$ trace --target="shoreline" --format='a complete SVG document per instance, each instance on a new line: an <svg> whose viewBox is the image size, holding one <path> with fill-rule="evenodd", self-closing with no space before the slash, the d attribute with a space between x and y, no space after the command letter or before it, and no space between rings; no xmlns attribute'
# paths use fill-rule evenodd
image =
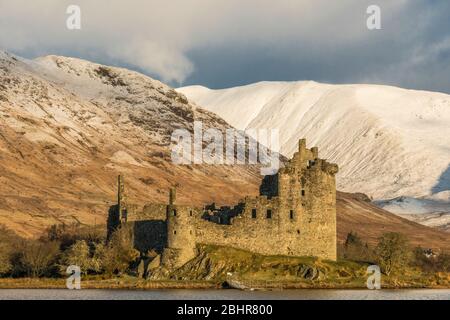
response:
<svg viewBox="0 0 450 320"><path fill-rule="evenodd" d="M234 288L224 288L220 282L204 281L166 281L160 280L156 281L137 279L139 280L132 280L125 278L114 278L112 279L88 279L81 282L81 289L92 290L151 290L176 289L199 290L208 290L212 289L219 290L228 290ZM66 279L62 279L42 278L38 279L28 278L20 278L14 279L8 278L0 279L0 289L67 289L66 284ZM316 284L296 282L286 282L279 285L256 286L255 291L271 291L294 290L367 290L367 287L350 284L338 284L316 283ZM425 289L434 290L439 289L446 290L450 289L450 286L436 285L423 286L411 284L411 285L404 284L399 286L395 286L388 283L384 283L381 290L402 290Z"/></svg>

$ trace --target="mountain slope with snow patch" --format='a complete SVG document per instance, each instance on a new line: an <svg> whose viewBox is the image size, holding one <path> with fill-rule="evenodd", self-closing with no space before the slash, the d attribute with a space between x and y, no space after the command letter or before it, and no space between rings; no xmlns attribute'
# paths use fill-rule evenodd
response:
<svg viewBox="0 0 450 320"><path fill-rule="evenodd" d="M119 173L124 175L130 203L141 206L152 201L163 203L167 201L167 191L170 186L179 185L179 203L193 203L199 205L207 202L230 203L243 194L255 192L260 176L256 169L243 166L182 166L174 164L171 159L171 135L174 129L181 128L192 131L194 120L202 121L205 128L214 127L224 131L231 126L214 114L193 105L181 94L164 84L139 73L125 69L106 66L74 58L51 56L28 60L0 51L0 223L24 236L37 236L49 225L65 223L98 224L105 223L109 206L116 202L116 180Z"/></svg>

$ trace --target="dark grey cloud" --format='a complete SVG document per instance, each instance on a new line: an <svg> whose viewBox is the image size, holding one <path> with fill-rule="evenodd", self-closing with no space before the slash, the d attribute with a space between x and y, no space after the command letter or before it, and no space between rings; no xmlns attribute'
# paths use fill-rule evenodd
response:
<svg viewBox="0 0 450 320"><path fill-rule="evenodd" d="M186 84L202 84L215 88L220 88L266 80L312 80L330 83L375 83L393 85L416 89L423 89L450 93L450 1L416 1L405 4L404 10L397 11L395 15L385 18L382 11L382 30L370 31L360 26L363 35L350 41L340 43L335 41L342 31L337 24L334 34L328 34L329 38L316 41L312 38L305 42L301 39L290 38L291 43L285 43L283 39L273 39L270 44L258 46L251 42L237 47L230 47L225 44L213 48L209 47L196 48L187 54L196 67L196 71L187 79ZM360 13L361 7L353 10Z"/></svg>
<svg viewBox="0 0 450 320"><path fill-rule="evenodd" d="M106 0L38 0L34 1L16 0L0 0L0 47L26 57L33 57L46 54L62 54L135 69L173 85L201 84L213 88L230 87L263 80L311 80L334 83L377 83L395 85L411 88L450 92L450 2L446 0L346 0L335 1L323 0L188 0L158 1L130 0L126 2ZM82 11L82 31L68 31L65 27L66 9L69 4L78 4ZM366 26L366 9L371 3L381 6L382 30L369 31Z"/></svg>

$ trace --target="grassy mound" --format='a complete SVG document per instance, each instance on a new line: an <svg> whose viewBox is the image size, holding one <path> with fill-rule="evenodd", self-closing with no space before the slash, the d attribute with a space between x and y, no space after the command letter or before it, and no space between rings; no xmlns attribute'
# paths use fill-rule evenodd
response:
<svg viewBox="0 0 450 320"><path fill-rule="evenodd" d="M207 245L203 245L198 247L199 251L198 256L170 274L170 278L178 280L202 280L222 282L237 281L251 287L272 288L366 288L368 263L343 260L336 261L324 260L312 257L272 256L266 256L235 248ZM388 277L382 274L382 287L387 288L418 287L450 287L450 274L424 274L418 270L408 269L399 274L394 274Z"/></svg>
<svg viewBox="0 0 450 320"><path fill-rule="evenodd" d="M256 285L271 287L290 285L290 286L305 287L315 286L320 287L327 287L327 284L338 284L339 286L360 287L365 284L365 277L368 264L359 263L348 261L334 261L324 260L312 257L272 256L259 255L248 251L227 247L205 245L200 247L198 256L171 274L171 277L181 280L207 280L226 281L232 279L244 282L251 282Z"/></svg>

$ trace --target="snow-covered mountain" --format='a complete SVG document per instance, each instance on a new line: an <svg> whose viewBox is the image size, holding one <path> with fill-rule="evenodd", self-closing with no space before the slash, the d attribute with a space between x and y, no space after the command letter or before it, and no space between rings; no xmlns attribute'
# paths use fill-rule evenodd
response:
<svg viewBox="0 0 450 320"><path fill-rule="evenodd" d="M408 90L395 87L376 85L335 85L301 81L299 82L262 82L244 86L219 90L213 90L200 86L191 86L177 89L191 100L209 110L218 114L232 125L240 129L276 128L280 129L281 153L289 157L295 150L298 138L306 136L309 146L318 146L322 157L327 158L339 164L338 189L351 192L363 192L378 200L383 200L406 196L422 201L422 198L437 197L450 209L450 193L445 191L450 189L450 95L432 92Z"/></svg>
<svg viewBox="0 0 450 320"><path fill-rule="evenodd" d="M124 69L105 66L78 59L54 56L48 56L31 61L0 51L0 223L24 235L35 235L51 224L76 222L87 223L105 223L108 205L114 204L117 174L124 174L130 201L139 205L149 201L166 202L167 191L170 186L179 185L179 202L202 204L209 201L232 203L243 194L256 192L260 176L258 171L242 166L183 166L172 164L170 142L172 131L177 128L192 130L194 120L201 120L205 128L214 127L224 131L231 126L213 113L194 106L185 97L166 85L139 73Z"/></svg>

